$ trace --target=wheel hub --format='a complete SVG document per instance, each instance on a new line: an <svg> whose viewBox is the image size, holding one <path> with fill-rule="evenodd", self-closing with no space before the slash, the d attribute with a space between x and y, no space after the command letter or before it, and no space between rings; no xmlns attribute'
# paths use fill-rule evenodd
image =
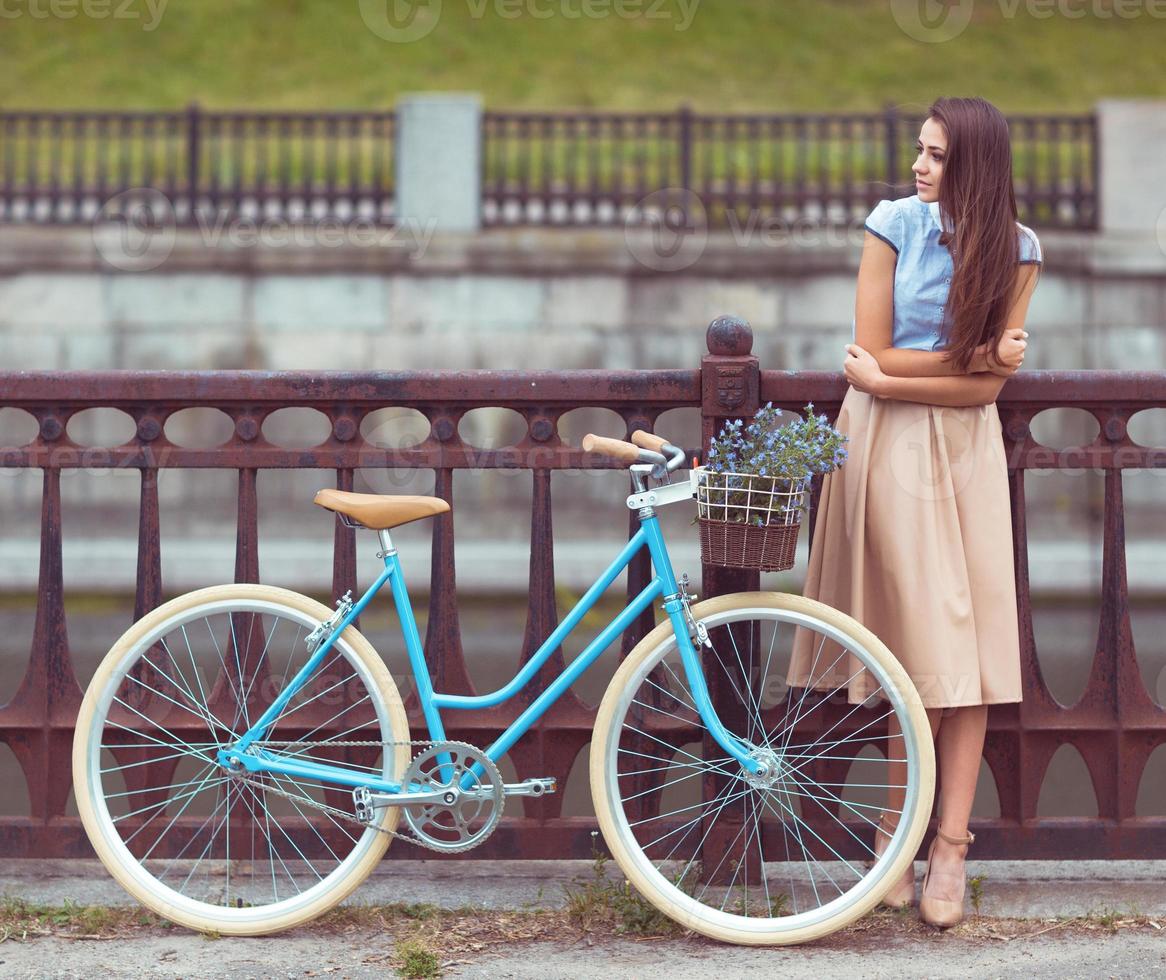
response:
<svg viewBox="0 0 1166 980"><path fill-rule="evenodd" d="M780 754L772 748L767 746L756 748L749 754L749 758L764 766L764 771L760 773L755 773L743 768L744 778L746 783L756 789L772 789L781 783L784 769Z"/></svg>

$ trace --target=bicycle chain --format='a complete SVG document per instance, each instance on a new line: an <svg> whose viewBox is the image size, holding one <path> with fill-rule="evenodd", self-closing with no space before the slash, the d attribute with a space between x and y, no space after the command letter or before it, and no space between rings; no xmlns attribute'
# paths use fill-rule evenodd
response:
<svg viewBox="0 0 1166 980"><path fill-rule="evenodd" d="M436 847L417 837L358 820L355 815L304 796L295 795L242 774L233 774L242 782L260 787L265 792L272 792L300 804L304 804L365 829L372 829L396 839L441 853L458 853L472 849L476 845ZM353 747L424 746L428 747L446 744L464 746L473 750L474 746L461 742L435 742L431 740L416 740L387 742L375 741L348 741L327 742L328 747ZM320 746L318 742L274 741L262 741L258 747L274 746L287 748L301 746Z"/></svg>

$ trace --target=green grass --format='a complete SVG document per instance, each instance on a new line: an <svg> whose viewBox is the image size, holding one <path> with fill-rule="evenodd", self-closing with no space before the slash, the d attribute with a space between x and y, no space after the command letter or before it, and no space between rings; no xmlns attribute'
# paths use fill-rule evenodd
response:
<svg viewBox="0 0 1166 980"><path fill-rule="evenodd" d="M500 17L496 0L446 0L431 33L405 45L383 40L363 22L357 0L334 4L295 0L207 0L167 3L155 28L146 32L147 0L130 0L135 19L35 19L27 14L4 20L0 38L0 105L7 107L179 107L195 100L210 108L384 108L406 91L477 91L491 108L670 109L685 101L702 110L872 110L890 102L918 112L940 94L981 94L1007 111L1085 111L1100 97L1166 97L1166 73L1154 70L1166 41L1166 21L1144 12L1135 18L1099 17L1091 12L1103 2L1080 5L1088 16L1032 18L1019 6L1013 18L1001 12L1014 6L982 0L967 28L954 41L920 44L897 27L887 0L685 0L692 18L685 30L681 0L663 0L660 16L564 16L583 9L584 0L518 0L520 9L550 10L552 17ZM638 9L653 10L656 0L643 0Z"/></svg>
<svg viewBox="0 0 1166 980"><path fill-rule="evenodd" d="M435 953L419 940L409 940L398 943L396 948L400 963L398 970L400 976L417 980L441 977L440 963Z"/></svg>
<svg viewBox="0 0 1166 980"><path fill-rule="evenodd" d="M0 898L0 939L52 934L77 935L111 935L133 928L167 924L144 909L131 906L110 907L95 905L85 905L66 899L60 906L29 902L18 897L6 895Z"/></svg>
<svg viewBox="0 0 1166 980"><path fill-rule="evenodd" d="M683 931L677 924L640 896L626 879L612 880L607 877L606 866L610 858L598 851L593 843L592 871L589 876L576 879L571 886L564 886L567 919L584 934L612 930L617 934L662 935L676 935Z"/></svg>
<svg viewBox="0 0 1166 980"><path fill-rule="evenodd" d="M976 914L979 914L984 893L984 883L988 877L987 875L979 875L968 878L968 882L970 890L970 898Z"/></svg>

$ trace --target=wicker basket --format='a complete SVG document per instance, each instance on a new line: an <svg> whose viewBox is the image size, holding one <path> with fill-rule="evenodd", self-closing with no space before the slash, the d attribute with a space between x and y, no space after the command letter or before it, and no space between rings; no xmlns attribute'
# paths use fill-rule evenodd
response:
<svg viewBox="0 0 1166 980"><path fill-rule="evenodd" d="M697 496L702 562L751 570L774 571L788 570L793 567L798 534L810 487L810 479L791 481L740 473L712 473L700 466L697 478Z"/></svg>

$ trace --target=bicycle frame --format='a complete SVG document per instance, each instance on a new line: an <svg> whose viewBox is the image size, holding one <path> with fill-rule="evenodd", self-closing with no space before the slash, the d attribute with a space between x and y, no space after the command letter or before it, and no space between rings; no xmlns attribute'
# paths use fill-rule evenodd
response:
<svg viewBox="0 0 1166 980"><path fill-rule="evenodd" d="M261 740L297 691L301 689L326 656L334 642L386 584L390 585L430 739L436 743L446 739L441 710L475 710L498 705L520 692L642 548L649 548L654 572L652 580L588 645L484 752L496 763L628 626L660 596L677 638L687 681L700 717L717 743L751 773L764 771L764 765L749 756L752 747L727 731L714 710L696 650L690 636L685 607L655 512L641 517L641 526L605 571L509 683L490 694L470 696L447 694L434 691L396 548L390 548L384 555L385 570L345 615L259 719L243 735L235 745L218 753L219 763L241 765L252 773L270 772L313 779L337 785L393 794L403 792L401 784L372 778L368 773L306 760L275 756L252 744Z"/></svg>

